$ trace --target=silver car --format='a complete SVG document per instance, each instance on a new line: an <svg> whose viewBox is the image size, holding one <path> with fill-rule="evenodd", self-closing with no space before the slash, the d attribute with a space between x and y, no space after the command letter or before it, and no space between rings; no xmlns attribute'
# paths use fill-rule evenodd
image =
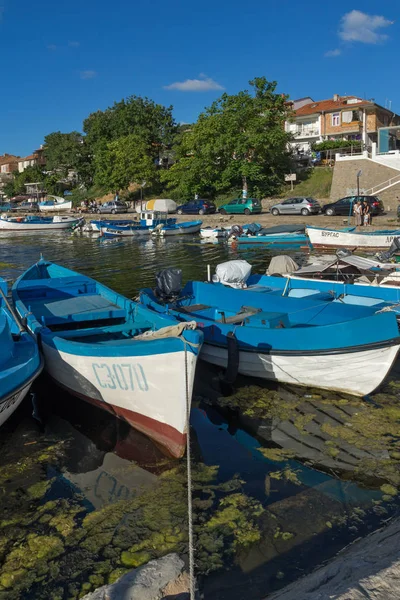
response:
<svg viewBox="0 0 400 600"><path fill-rule="evenodd" d="M128 210L128 206L124 203L120 201L110 201L98 206L96 212L100 214L103 213L109 213L113 214L120 213L126 213Z"/></svg>
<svg viewBox="0 0 400 600"><path fill-rule="evenodd" d="M283 214L290 214L307 216L311 214L317 214L321 212L321 207L318 201L310 197L294 197L283 200L282 202L271 207L270 213L275 216Z"/></svg>

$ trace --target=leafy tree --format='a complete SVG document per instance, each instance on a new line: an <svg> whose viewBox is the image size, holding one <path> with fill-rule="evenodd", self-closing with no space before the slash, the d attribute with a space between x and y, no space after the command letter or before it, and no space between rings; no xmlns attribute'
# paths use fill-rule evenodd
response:
<svg viewBox="0 0 400 600"><path fill-rule="evenodd" d="M191 196L196 193L202 194L244 188L249 184L253 193L257 195L270 195L276 192L282 184L284 174L288 172L290 156L286 147L291 135L285 132L284 122L290 115L286 96L275 93L277 82L268 82L264 76L249 82L254 91L242 91L235 95L224 94L200 115L197 122L182 134L182 144L176 148L178 162L160 176L170 190L183 196Z"/></svg>
<svg viewBox="0 0 400 600"><path fill-rule="evenodd" d="M149 99L136 96L131 96L116 103L106 110L93 113L84 121L83 128L88 146L94 151L105 142L110 142L133 134L141 138L149 145L149 149L154 158L158 156L159 149L171 144L176 131L176 125L172 113L172 106L165 107Z"/></svg>
<svg viewBox="0 0 400 600"><path fill-rule="evenodd" d="M82 151L83 143L83 139L81 134L75 131L68 133L62 133L58 131L46 135L44 141L44 155L46 159L46 169L50 171L57 170L62 176L66 176L69 169L77 169Z"/></svg>
<svg viewBox="0 0 400 600"><path fill-rule="evenodd" d="M14 195L26 193L25 183L31 183L44 182L46 178L43 172L39 166L28 166L24 171L20 173L16 173L13 184L14 190Z"/></svg>
<svg viewBox="0 0 400 600"><path fill-rule="evenodd" d="M150 145L140 136L135 134L130 134L98 147L94 160L96 174L95 175L95 183L103 187L108 191L120 190L128 188L129 184L135 182L139 183L144 180L150 183L154 182L157 178L157 172Z"/></svg>

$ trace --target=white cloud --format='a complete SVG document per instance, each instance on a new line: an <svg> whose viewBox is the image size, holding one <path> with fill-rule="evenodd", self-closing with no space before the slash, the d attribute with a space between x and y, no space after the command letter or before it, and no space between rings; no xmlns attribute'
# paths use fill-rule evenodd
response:
<svg viewBox="0 0 400 600"><path fill-rule="evenodd" d="M201 79L187 79L181 82L175 82L171 84L163 87L168 90L176 90L186 92L202 92L214 90L222 90L225 88L211 78L203 76Z"/></svg>
<svg viewBox="0 0 400 600"><path fill-rule="evenodd" d="M341 55L342 52L341 49L337 48L336 49L328 51L323 55L326 57L336 57L340 55Z"/></svg>
<svg viewBox="0 0 400 600"><path fill-rule="evenodd" d="M85 70L80 72L80 78L84 80L91 79L95 78L97 76L97 72L93 70Z"/></svg>
<svg viewBox="0 0 400 600"><path fill-rule="evenodd" d="M393 22L382 16L376 15L370 15L357 10L353 10L342 17L339 32L338 32L340 39L346 42L359 42L369 44L376 44L385 41L388 36L379 32L378 31L393 24Z"/></svg>
<svg viewBox="0 0 400 600"><path fill-rule="evenodd" d="M80 42L76 41L69 41L68 44L69 47L73 47L76 48L80 46Z"/></svg>

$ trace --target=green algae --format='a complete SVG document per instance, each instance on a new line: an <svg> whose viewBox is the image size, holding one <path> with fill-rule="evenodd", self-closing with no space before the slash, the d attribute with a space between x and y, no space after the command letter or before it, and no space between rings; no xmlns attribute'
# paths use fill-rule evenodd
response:
<svg viewBox="0 0 400 600"><path fill-rule="evenodd" d="M385 494L389 496L397 496L398 494L398 489L393 486L394 485L387 484L383 484L380 488L384 495Z"/></svg>

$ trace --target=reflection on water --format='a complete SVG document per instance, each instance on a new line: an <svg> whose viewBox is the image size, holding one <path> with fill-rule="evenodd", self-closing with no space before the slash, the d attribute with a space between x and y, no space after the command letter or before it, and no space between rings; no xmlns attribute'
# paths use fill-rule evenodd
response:
<svg viewBox="0 0 400 600"><path fill-rule="evenodd" d="M399 485L400 437L398 399L399 387L395 378L369 403L315 390L305 391L286 386L261 385L241 377L232 396L222 397L218 385L218 370L201 364L198 371L192 415L193 471L197 568L201 574L199 582L207 600L257 600L310 570L351 541L377 527L397 512L397 489ZM0 599L74 598L120 576L124 571L170 551L186 552L186 497L185 462L166 459L149 439L111 416L64 393L43 376L35 385L35 419L28 399L0 432ZM262 248L235 249L223 243L205 244L194 239L104 240L80 234L61 234L0 237L2 275L12 281L42 255L96 278L132 298L140 287L153 285L155 271L167 266L180 266L184 279L205 277L206 267L233 258L246 258L257 271L265 271L270 255Z"/></svg>

